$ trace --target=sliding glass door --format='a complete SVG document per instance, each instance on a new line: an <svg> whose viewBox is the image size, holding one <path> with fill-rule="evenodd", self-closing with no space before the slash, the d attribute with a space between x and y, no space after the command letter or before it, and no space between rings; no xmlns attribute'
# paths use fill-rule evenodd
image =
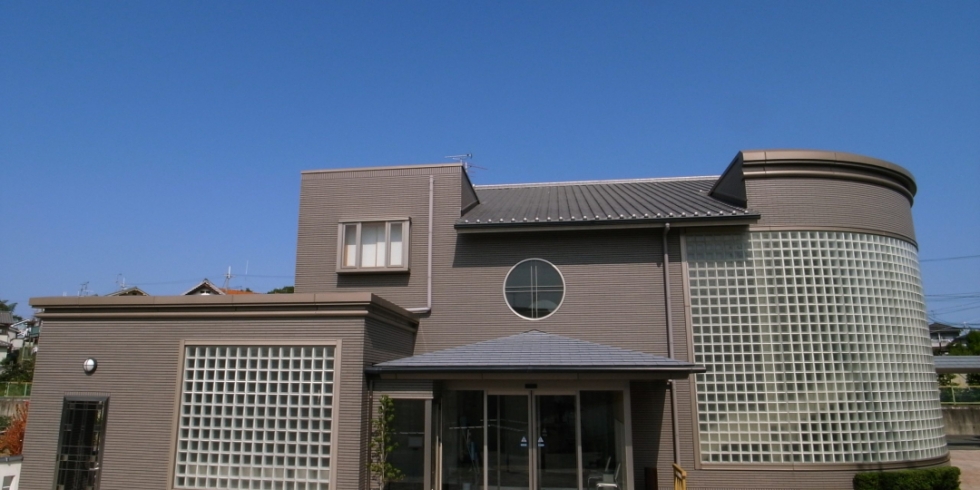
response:
<svg viewBox="0 0 980 490"><path fill-rule="evenodd" d="M581 490L598 488L628 489L624 469L626 454L626 425L624 415L624 395L622 391L582 391L569 393L539 394L531 389L523 392L489 393L478 391L446 391L442 400L442 490Z"/></svg>
<svg viewBox="0 0 980 490"><path fill-rule="evenodd" d="M536 489L562 490L578 490L579 472L576 421L576 395L571 395L534 395L535 431L535 474L537 482Z"/></svg>
<svg viewBox="0 0 980 490"><path fill-rule="evenodd" d="M533 445L531 441L529 410L529 397L525 395L489 395L487 399L488 427L487 437L488 475L488 488L494 490L530 490L531 476L531 450Z"/></svg>

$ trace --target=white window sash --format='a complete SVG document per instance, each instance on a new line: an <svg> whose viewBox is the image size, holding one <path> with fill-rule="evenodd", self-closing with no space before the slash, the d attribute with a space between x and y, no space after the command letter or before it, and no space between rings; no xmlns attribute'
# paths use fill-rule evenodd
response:
<svg viewBox="0 0 980 490"><path fill-rule="evenodd" d="M386 269L399 270L407 269L410 221L406 220L384 221L342 222L339 227L340 236L338 242L340 249L338 253L338 263L339 269L348 270L382 270ZM371 239L370 243L366 243L366 239ZM393 241L394 236L398 241Z"/></svg>

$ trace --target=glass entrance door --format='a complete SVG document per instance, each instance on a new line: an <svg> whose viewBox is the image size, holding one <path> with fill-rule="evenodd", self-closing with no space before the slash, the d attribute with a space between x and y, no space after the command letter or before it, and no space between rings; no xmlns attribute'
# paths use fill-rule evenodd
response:
<svg viewBox="0 0 980 490"><path fill-rule="evenodd" d="M530 427L528 395L488 395L487 400L488 428L487 426L488 488L495 490L530 490L531 474L531 458L532 438Z"/></svg>
<svg viewBox="0 0 980 490"><path fill-rule="evenodd" d="M487 466L488 488L494 490L578 490L577 438L575 425L576 415L576 397L572 395L487 395Z"/></svg>
<svg viewBox="0 0 980 490"><path fill-rule="evenodd" d="M578 460L576 422L576 397L572 395L534 395L535 478L537 483L536 490L578 490Z"/></svg>
<svg viewBox="0 0 980 490"><path fill-rule="evenodd" d="M491 393L475 391L447 391L442 397L441 490L585 490L600 487L629 490L625 467L627 425L624 418L624 397L622 391L579 391L571 393L541 393L534 390Z"/></svg>

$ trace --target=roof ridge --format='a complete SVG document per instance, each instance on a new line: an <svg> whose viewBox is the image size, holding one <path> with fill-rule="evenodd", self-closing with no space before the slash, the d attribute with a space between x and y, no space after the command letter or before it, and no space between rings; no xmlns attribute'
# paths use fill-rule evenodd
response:
<svg viewBox="0 0 980 490"><path fill-rule="evenodd" d="M693 176L671 177L645 178L623 179L596 180L544 182L540 183L495 184L481 185L473 185L477 189L541 187L573 186L578 185L617 184L634 183L657 182L684 181L718 179L719 175L710 175L706 176Z"/></svg>

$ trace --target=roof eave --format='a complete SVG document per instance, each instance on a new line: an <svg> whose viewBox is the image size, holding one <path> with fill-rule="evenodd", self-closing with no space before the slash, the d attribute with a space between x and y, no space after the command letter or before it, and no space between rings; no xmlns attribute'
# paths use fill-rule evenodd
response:
<svg viewBox="0 0 980 490"><path fill-rule="evenodd" d="M586 373L590 372L613 373L648 373L652 372L669 373L682 373L686 374L706 372L706 367L698 365L691 364L676 366L534 366L530 365L522 366L494 366L490 365L452 366L372 366L365 368L365 374L413 374L436 373Z"/></svg>
<svg viewBox="0 0 980 490"><path fill-rule="evenodd" d="M672 227L749 225L755 223L762 217L759 213L747 212L742 214L714 216L670 217L650 219L621 219L562 221L508 222L490 222L478 223L457 221L454 227L461 233L524 231L574 229L620 229L643 228L662 228L669 223Z"/></svg>

